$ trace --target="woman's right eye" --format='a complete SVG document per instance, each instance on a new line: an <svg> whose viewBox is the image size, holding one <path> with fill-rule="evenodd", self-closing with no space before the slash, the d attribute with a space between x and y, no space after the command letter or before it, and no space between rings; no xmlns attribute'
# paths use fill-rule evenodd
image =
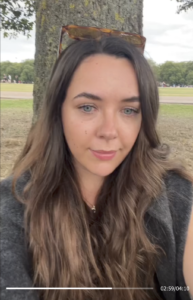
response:
<svg viewBox="0 0 193 300"><path fill-rule="evenodd" d="M81 106L78 108L84 112L89 113L93 111L91 110L96 108L95 107L90 105L85 105Z"/></svg>

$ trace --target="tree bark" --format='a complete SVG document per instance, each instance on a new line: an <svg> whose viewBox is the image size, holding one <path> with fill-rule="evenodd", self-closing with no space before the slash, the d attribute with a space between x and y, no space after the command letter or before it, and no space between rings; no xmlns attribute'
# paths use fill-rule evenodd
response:
<svg viewBox="0 0 193 300"><path fill-rule="evenodd" d="M54 63L56 59L59 40L59 32L62 25L72 24L84 26L90 26L108 28L126 31L133 33L142 34L143 4L143 0L38 0L36 6L36 42L35 65L34 97L33 110L33 123L35 123L38 117L44 97L47 83Z"/></svg>

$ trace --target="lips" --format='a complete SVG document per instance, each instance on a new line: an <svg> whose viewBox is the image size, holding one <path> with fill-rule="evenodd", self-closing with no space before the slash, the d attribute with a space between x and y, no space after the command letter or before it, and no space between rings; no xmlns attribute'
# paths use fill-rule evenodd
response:
<svg viewBox="0 0 193 300"><path fill-rule="evenodd" d="M114 158L116 154L117 151L110 151L98 150L94 151L96 150L90 150L93 155L97 158L101 160L110 160Z"/></svg>
<svg viewBox="0 0 193 300"><path fill-rule="evenodd" d="M116 152L117 151L110 151L96 150L92 150L92 151L103 154L112 154Z"/></svg>

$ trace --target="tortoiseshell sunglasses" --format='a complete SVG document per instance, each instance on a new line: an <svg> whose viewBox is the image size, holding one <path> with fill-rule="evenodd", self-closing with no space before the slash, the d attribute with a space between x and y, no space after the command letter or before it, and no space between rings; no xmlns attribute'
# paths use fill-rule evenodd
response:
<svg viewBox="0 0 193 300"><path fill-rule="evenodd" d="M62 41L63 35L67 33L70 38L73 39L78 40L93 39L97 39L104 35L109 36L118 36L122 38L140 49L143 54L144 52L145 45L146 41L146 38L140 35L126 32L108 29L104 28L90 27L86 27L74 25L65 25L67 26L62 26L61 30L60 39L59 43L58 56L61 54L62 50Z"/></svg>

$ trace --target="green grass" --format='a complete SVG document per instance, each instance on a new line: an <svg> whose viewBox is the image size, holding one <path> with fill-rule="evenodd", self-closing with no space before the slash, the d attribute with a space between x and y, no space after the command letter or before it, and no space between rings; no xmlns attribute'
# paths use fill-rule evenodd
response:
<svg viewBox="0 0 193 300"><path fill-rule="evenodd" d="M2 99L0 103L1 110L8 110L6 109L11 110L24 110L22 109L32 110L33 108L33 100L29 99L23 100L24 99L20 100L17 99L13 100L6 100L8 99L4 100Z"/></svg>
<svg viewBox="0 0 193 300"><path fill-rule="evenodd" d="M193 97L193 88L159 88L159 95L162 96L171 96L175 97L173 96L180 97Z"/></svg>
<svg viewBox="0 0 193 300"><path fill-rule="evenodd" d="M4 91L9 92L32 92L33 90L33 84L15 84L1 83L0 86L1 91L4 92Z"/></svg>
<svg viewBox="0 0 193 300"><path fill-rule="evenodd" d="M189 105L173 104L160 104L160 109L159 113L160 115L169 116L180 117L189 118L193 118L193 105Z"/></svg>

